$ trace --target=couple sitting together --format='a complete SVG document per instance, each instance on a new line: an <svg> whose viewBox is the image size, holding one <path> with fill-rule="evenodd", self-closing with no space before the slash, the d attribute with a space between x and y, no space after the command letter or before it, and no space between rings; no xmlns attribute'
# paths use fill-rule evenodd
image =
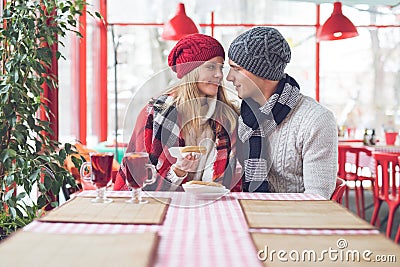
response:
<svg viewBox="0 0 400 267"><path fill-rule="evenodd" d="M177 75L179 82L159 96L151 100L140 112L127 151L146 151L157 172L157 179L155 183L146 186L143 190L180 190L180 185L188 181L197 180L219 182L232 191L294 193L315 193L329 199L335 187L337 168L337 128L333 113L309 97L301 94L300 87L294 78L285 73L285 68L291 57L291 50L286 40L276 29L268 27L255 27L240 35L229 45L228 56L230 69L226 79L233 84L241 101L240 107L228 98L226 89L223 85L223 67L225 60L225 50L215 38L201 34L192 34L181 39L173 48L168 57L168 64ZM203 155L188 153L175 157L170 154L170 147L201 146L206 148ZM127 167L123 161L114 185L114 190L124 190ZM235 172L240 163L243 172L239 175Z"/></svg>

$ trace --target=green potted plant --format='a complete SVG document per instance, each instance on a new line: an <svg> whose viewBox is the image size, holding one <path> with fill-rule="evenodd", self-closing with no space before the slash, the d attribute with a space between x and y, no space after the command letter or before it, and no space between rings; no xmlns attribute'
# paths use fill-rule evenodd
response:
<svg viewBox="0 0 400 267"><path fill-rule="evenodd" d="M79 35L77 19L86 3L80 0L71 1L51 0L9 0L4 8L1 20L2 26L0 30L0 52L1 58L0 75L0 235L5 235L27 224L40 215L43 210L58 206L57 197L61 188L67 184L75 187L75 181L72 176L63 166L67 156L75 153L74 147L69 144L62 144L52 139L51 123L49 119L51 115L49 108L44 104L42 85L46 84L51 88L58 88L58 83L56 77L49 75L47 70L51 68L53 53L50 47L54 44L64 45L59 41L59 36L64 36L71 31ZM38 191L39 197L31 199L30 194L36 186ZM37 114L40 110L45 119L40 119ZM63 56L58 52L54 55L58 59ZM80 161L75 157L77 167Z"/></svg>

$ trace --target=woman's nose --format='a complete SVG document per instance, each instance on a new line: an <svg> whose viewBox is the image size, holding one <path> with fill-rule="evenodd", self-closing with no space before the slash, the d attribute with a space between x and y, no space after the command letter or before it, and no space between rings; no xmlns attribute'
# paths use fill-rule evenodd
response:
<svg viewBox="0 0 400 267"><path fill-rule="evenodd" d="M215 75L216 78L222 78L223 77L223 73L221 69L217 69Z"/></svg>

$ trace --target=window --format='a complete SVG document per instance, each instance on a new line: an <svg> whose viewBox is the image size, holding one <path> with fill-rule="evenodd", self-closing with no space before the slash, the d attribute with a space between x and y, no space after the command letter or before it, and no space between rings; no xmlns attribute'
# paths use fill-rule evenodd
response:
<svg viewBox="0 0 400 267"><path fill-rule="evenodd" d="M363 5L351 7L343 5L343 12L357 26L360 35L356 38L320 43L320 58L316 58L316 5L312 3L274 0L262 1L187 1L185 5L187 14L199 25L200 32L211 35L211 11L214 11L214 35L227 50L230 42L240 33L248 29L246 23L268 25L278 28L288 41L292 50L292 59L285 70L299 82L302 93L315 98L317 85L316 72L317 59L320 63L319 82L320 102L332 110L335 114L339 125L360 129L357 135L361 136L364 128L376 128L378 136L382 136L385 128L400 129L400 49L400 36L399 9L391 9L387 7L371 7ZM167 64L167 56L175 42L161 40L162 24L174 15L177 4L173 1L154 0L141 2L125 0L108 0L108 75L107 79L108 97L108 141L115 139L116 124L119 141L128 141L135 122L135 116L151 96L155 96L175 79ZM88 135L92 137L93 142L97 142L96 132L92 129L97 115L89 102L94 96L95 86L92 82L94 76L99 74L92 70L97 63L96 53L99 44L94 37L97 24L88 22L88 49L87 64L88 76L87 81L88 89ZM75 105L73 92L68 95L63 88L73 87L68 81L74 74L70 71L63 71L69 67L63 64L61 71L60 107L61 137L70 137L74 135L73 130L77 113L70 115L72 109L66 107ZM321 4L321 25L332 13L333 4ZM114 41L118 42L118 48L114 50L112 31L114 32ZM68 49L74 49L74 43L70 42ZM113 58L116 50L117 64Z"/></svg>

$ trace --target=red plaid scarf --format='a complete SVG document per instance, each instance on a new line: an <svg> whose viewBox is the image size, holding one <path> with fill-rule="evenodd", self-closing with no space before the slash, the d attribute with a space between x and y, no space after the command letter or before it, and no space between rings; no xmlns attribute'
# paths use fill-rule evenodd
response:
<svg viewBox="0 0 400 267"><path fill-rule="evenodd" d="M173 96L163 95L158 98L152 100L140 114L147 117L138 118L138 122L127 149L127 152L144 150L149 153L151 163L156 167L158 173L157 182L152 185L146 186L145 190L151 190L164 191L170 189L171 182L166 179L167 174L172 166L177 160L170 155L168 149L171 147L185 146L185 141L183 137L179 123L180 117L174 105L169 105L173 100ZM226 188L233 188L238 182L234 175L235 174L236 160L234 147L236 140L236 130L232 133L228 133L221 123L214 120L210 120L214 134L217 153L213 168L213 181L222 183ZM119 190L124 189L125 173L126 171L124 161L117 175L114 189ZM186 179L182 182L186 183Z"/></svg>

